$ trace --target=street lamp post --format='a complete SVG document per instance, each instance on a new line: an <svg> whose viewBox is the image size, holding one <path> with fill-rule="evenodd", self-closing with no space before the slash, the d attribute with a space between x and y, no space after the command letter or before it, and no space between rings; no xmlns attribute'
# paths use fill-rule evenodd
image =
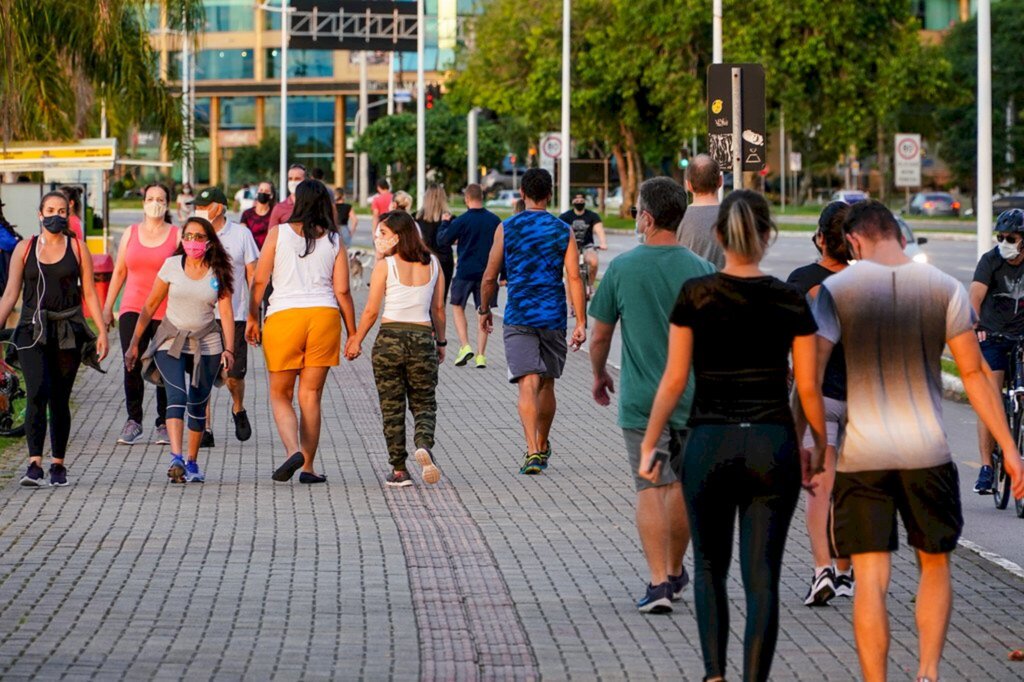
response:
<svg viewBox="0 0 1024 682"><path fill-rule="evenodd" d="M977 7L978 52L977 67L977 165L977 174L975 211L977 222L977 253L979 258L991 248L993 207L992 195L993 187L991 58L991 0L978 0Z"/></svg>
<svg viewBox="0 0 1024 682"><path fill-rule="evenodd" d="M570 102L571 93L570 82L570 56L571 0L563 0L562 45L561 116L561 138L562 146L559 171L559 210L563 212L569 210L570 194L570 155L571 151L570 120L571 111Z"/></svg>
<svg viewBox="0 0 1024 682"><path fill-rule="evenodd" d="M267 3L260 5L260 9L281 14L280 47L281 58L280 63L280 127L279 192L281 200L286 198L288 192L287 185L287 84L288 64L288 37L291 12L296 9L288 6L289 0L281 0L280 8Z"/></svg>
<svg viewBox="0 0 1024 682"><path fill-rule="evenodd" d="M425 99L424 71L425 35L425 13L424 0L417 0L417 123L416 141L417 167L416 187L417 195L417 205L422 208L426 185Z"/></svg>

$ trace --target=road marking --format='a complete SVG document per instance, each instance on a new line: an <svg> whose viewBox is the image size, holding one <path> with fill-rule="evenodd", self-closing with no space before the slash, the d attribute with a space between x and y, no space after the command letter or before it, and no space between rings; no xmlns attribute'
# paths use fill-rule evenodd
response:
<svg viewBox="0 0 1024 682"><path fill-rule="evenodd" d="M970 541L961 538L958 542L959 545L977 554L984 559L989 561L1006 570L1019 578L1024 579L1024 568L1013 562L992 552L986 550L980 546Z"/></svg>
<svg viewBox="0 0 1024 682"><path fill-rule="evenodd" d="M961 464L974 469L981 469L981 464L975 461L969 460L960 460Z"/></svg>

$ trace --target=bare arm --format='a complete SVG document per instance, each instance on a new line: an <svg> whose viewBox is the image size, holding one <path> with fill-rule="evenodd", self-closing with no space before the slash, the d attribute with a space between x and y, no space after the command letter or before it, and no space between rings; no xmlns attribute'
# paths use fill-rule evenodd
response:
<svg viewBox="0 0 1024 682"><path fill-rule="evenodd" d="M564 264L569 287L570 296L576 317L576 326L572 335L572 342L578 349L586 340L586 318L585 295L582 279L579 270L579 254L575 239L570 235L566 252Z"/></svg>
<svg viewBox="0 0 1024 682"><path fill-rule="evenodd" d="M834 347L833 343L818 335L816 340L817 352L817 362L818 386L823 386L826 369ZM794 390L791 408L794 416L797 443L802 444L805 430L808 425L807 419L803 410L800 396L798 392Z"/></svg>
<svg viewBox="0 0 1024 682"><path fill-rule="evenodd" d="M443 272L439 270L439 275L436 281L432 299L431 316L436 340L442 343L446 343L446 314L444 293L445 289L445 278ZM439 363L443 364L446 353L446 346L437 346Z"/></svg>
<svg viewBox="0 0 1024 682"><path fill-rule="evenodd" d="M607 361L610 351L610 347L614 332L615 325L595 319L589 349L594 379L592 394L594 399L599 405L606 406L610 404L609 393L614 393L614 383L607 371Z"/></svg>
<svg viewBox="0 0 1024 682"><path fill-rule="evenodd" d="M274 259L276 254L277 234L279 227L275 226L268 233L263 249L257 262L250 291L249 312L249 318L253 321L258 319L260 306L273 271Z"/></svg>
<svg viewBox="0 0 1024 682"><path fill-rule="evenodd" d="M333 286L335 297L339 305L347 337L351 337L355 330L355 309L350 290L349 263L347 249L342 245L339 250L334 263L333 274Z"/></svg>
<svg viewBox="0 0 1024 682"><path fill-rule="evenodd" d="M169 285L158 277L154 281L153 286L145 304L140 312L139 317L128 350L125 355L125 365L130 371L134 366L139 354L139 345L141 337L157 309L166 298L169 290ZM230 311L227 319L231 318Z"/></svg>
<svg viewBox="0 0 1024 682"><path fill-rule="evenodd" d="M113 308L124 284L127 276L126 254L130 234L134 227L130 226L123 234L119 244L117 256L103 310L103 323L109 326L113 323Z"/></svg>
<svg viewBox="0 0 1024 682"><path fill-rule="evenodd" d="M598 245L601 250L607 250L607 243L606 234L602 221L595 224L593 229L598 241Z"/></svg>
<svg viewBox="0 0 1024 682"><path fill-rule="evenodd" d="M355 334L350 336L346 349L346 357L350 347L354 346L357 350L370 330L376 322L380 312L386 289L388 271L387 262L382 260L377 263L372 272L368 299Z"/></svg>
<svg viewBox="0 0 1024 682"><path fill-rule="evenodd" d="M86 306L93 320L101 322L103 310L95 284L92 258L91 253L82 246L83 242L78 241L78 251L81 273L82 288ZM97 353L101 361L105 358L109 349L108 335L106 325L99 323L97 327Z"/></svg>
<svg viewBox="0 0 1024 682"><path fill-rule="evenodd" d="M970 283L969 294L970 303L976 319L980 319L981 313L981 306L989 291L989 287L982 283L975 281ZM984 331L979 331L978 336L979 340L984 341L986 336Z"/></svg>
<svg viewBox="0 0 1024 682"><path fill-rule="evenodd" d="M831 354L831 343L813 334L794 337L792 348L796 389L803 415L811 429L815 447L809 458L802 463L804 487L812 488L811 480L813 476L823 470L823 457L826 444L824 403L821 391L822 375L819 369L818 350L820 343L828 344L827 352Z"/></svg>
<svg viewBox="0 0 1024 682"><path fill-rule="evenodd" d="M687 385L691 368L693 348L693 329L672 324L669 330L669 341L666 367L653 403L647 429L641 448L641 458L639 476L655 483L660 475L660 464L652 471L648 471L650 460L668 421Z"/></svg>
<svg viewBox="0 0 1024 682"><path fill-rule="evenodd" d="M497 280L500 273L504 257L503 236L503 224L499 224L494 235L494 239L484 274L482 278L481 289L481 299L487 306L495 298L498 288ZM489 311L488 314L479 316L480 330L490 333L493 328L493 316Z"/></svg>
<svg viewBox="0 0 1024 682"><path fill-rule="evenodd" d="M220 297L217 303L224 342L224 349L221 355L221 359L222 367L226 370L230 370L235 360L234 353L234 334L235 330L234 321L234 314L231 295L226 295Z"/></svg>
<svg viewBox="0 0 1024 682"><path fill-rule="evenodd" d="M25 254L29 246L29 240L22 240L15 246L10 263L10 270L5 291L0 301L0 329L5 328L9 317L15 306L21 293L23 279Z"/></svg>

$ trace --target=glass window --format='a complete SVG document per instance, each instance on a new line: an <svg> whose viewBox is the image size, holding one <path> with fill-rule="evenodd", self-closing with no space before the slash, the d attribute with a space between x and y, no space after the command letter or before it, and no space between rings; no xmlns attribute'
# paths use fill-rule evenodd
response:
<svg viewBox="0 0 1024 682"><path fill-rule="evenodd" d="M254 4L252 0L205 0L204 5L206 21L206 31L211 32L242 31L252 31L255 26L254 20L255 16Z"/></svg>
<svg viewBox="0 0 1024 682"><path fill-rule="evenodd" d="M264 26L266 30L272 30L279 31L281 26L281 12L264 11ZM280 6L282 0L266 0L265 4L272 6Z"/></svg>
<svg viewBox="0 0 1024 682"><path fill-rule="evenodd" d="M233 79L252 79L254 72L254 50L203 50L199 52L196 61L196 80ZM180 73L180 63L177 67L177 73Z"/></svg>
<svg viewBox="0 0 1024 682"><path fill-rule="evenodd" d="M256 125L256 97L221 97L220 102L220 129L254 129Z"/></svg>
<svg viewBox="0 0 1024 682"><path fill-rule="evenodd" d="M288 97L288 135L290 160L303 163L309 168L320 167L328 177L333 177L334 170L334 128L335 100L333 96L320 97L316 96ZM267 97L265 105L265 125L268 129L279 130L280 124L280 97Z"/></svg>
<svg viewBox="0 0 1024 682"><path fill-rule="evenodd" d="M146 10L147 24L150 31L155 31L161 29L161 8L159 4L149 6Z"/></svg>
<svg viewBox="0 0 1024 682"><path fill-rule="evenodd" d="M288 78L326 78L333 77L334 73L333 63L334 57L334 51L328 50L305 50L289 49L288 54ZM270 79L280 79L280 50L276 48L266 49L266 77Z"/></svg>
<svg viewBox="0 0 1024 682"><path fill-rule="evenodd" d="M209 97L196 97L196 101L194 113L194 138L209 138L210 134L210 118L211 102Z"/></svg>

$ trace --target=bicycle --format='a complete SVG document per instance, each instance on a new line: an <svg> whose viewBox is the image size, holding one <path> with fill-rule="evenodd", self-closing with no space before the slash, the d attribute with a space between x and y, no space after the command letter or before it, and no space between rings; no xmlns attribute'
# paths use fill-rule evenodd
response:
<svg viewBox="0 0 1024 682"><path fill-rule="evenodd" d="M586 252L589 250L596 250L595 245L579 246L579 267L580 275L583 281L585 296L585 302L589 303L594 293L590 273L591 273L590 266L586 258Z"/></svg>
<svg viewBox="0 0 1024 682"><path fill-rule="evenodd" d="M1011 431L1019 451L1024 447L1024 337L1018 337L996 333L988 333L986 337L996 340L1003 340L1013 343L1014 347L1010 352L1010 370L1005 373L1004 384L1002 392L1004 408ZM1001 447L997 444L992 456L992 463L994 475L993 494L993 501L996 508L1002 510L1008 507L1011 490L1011 483L1008 472L1004 468ZM1018 518L1024 518L1024 498L1019 499L1015 498L1015 510Z"/></svg>
<svg viewBox="0 0 1024 682"><path fill-rule="evenodd" d="M14 330L10 329L0 330L0 345L6 346L0 357L0 436L5 437L19 438L25 436L26 397L24 377L20 369L17 357L17 352L12 341Z"/></svg>

